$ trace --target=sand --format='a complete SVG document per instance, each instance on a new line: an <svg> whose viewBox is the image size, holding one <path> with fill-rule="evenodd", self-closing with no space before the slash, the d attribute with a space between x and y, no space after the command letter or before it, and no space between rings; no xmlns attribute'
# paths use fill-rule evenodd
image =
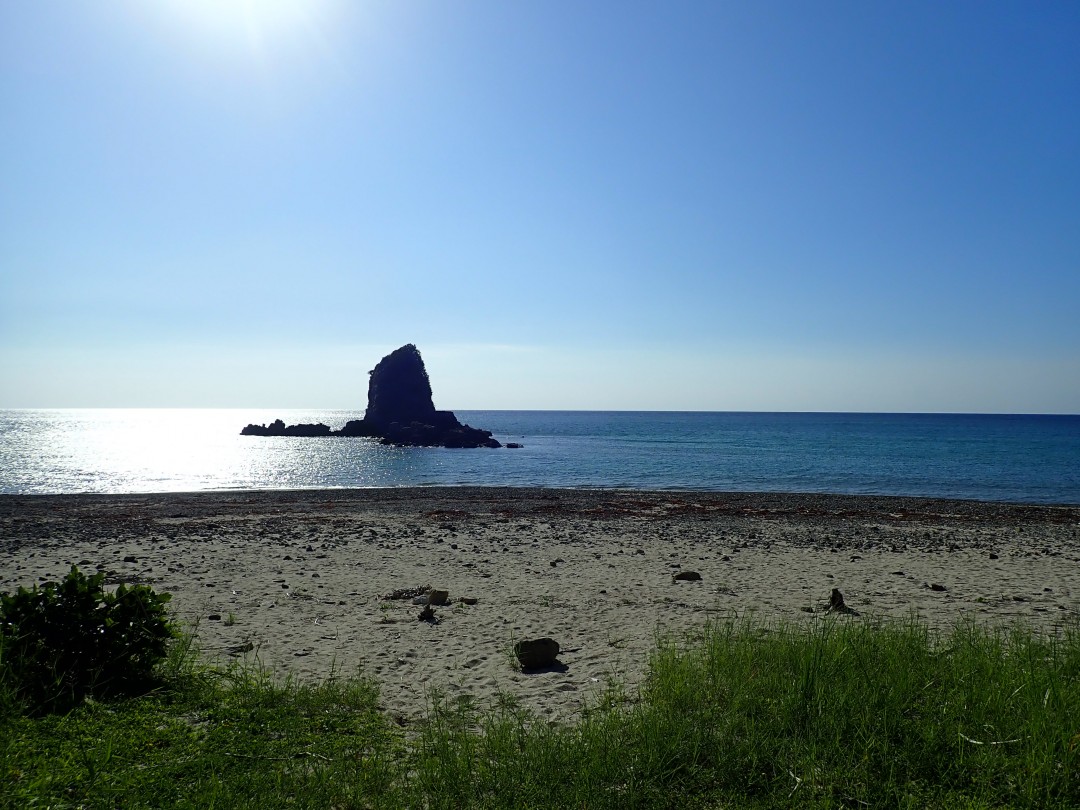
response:
<svg viewBox="0 0 1080 810"><path fill-rule="evenodd" d="M506 694L551 722L572 720L615 679L631 691L642 681L658 637L691 634L711 619L753 615L763 621L830 622L915 617L942 629L966 619L994 626L1018 621L1050 634L1080 620L1080 506L1051 507L875 497L467 488L394 489L102 496L0 496L0 592L63 576L71 566L106 572L108 582L146 583L172 594L171 612L197 636L205 657L224 662L258 663L280 676L308 681L362 674L378 679L383 707L404 725L425 715L433 695L470 698L483 708ZM561 644L560 665L535 673L516 671L509 651L515 640L548 636ZM429 585L449 592L450 605L436 608L437 624L418 621L419 605L385 598L392 591ZM825 613L832 588L838 588L855 614ZM699 572L698 582L672 581L681 570Z"/></svg>

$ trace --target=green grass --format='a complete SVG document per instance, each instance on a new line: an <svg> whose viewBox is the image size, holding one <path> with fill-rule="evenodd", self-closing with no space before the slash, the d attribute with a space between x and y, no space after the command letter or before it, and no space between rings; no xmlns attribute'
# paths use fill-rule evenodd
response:
<svg viewBox="0 0 1080 810"><path fill-rule="evenodd" d="M995 631L965 625L941 636L916 623L860 623L845 620L808 627L725 622L710 625L696 638L662 642L652 657L649 678L638 694L626 696L615 685L574 724L555 726L534 719L508 700L480 711L467 700L435 701L425 722L402 731L377 709L377 688L366 678L335 680L317 686L275 683L257 671L202 668L178 650L164 674L165 688L141 698L85 705L63 716L27 717L0 697L0 804L5 807L449 808L472 807L704 808L829 807L1080 807L1080 632L1050 639L1022 629Z"/></svg>

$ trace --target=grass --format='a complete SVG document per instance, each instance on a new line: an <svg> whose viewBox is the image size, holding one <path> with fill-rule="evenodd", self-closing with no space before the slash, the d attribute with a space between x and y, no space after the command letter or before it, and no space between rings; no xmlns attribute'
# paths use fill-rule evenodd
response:
<svg viewBox="0 0 1080 810"><path fill-rule="evenodd" d="M474 807L702 808L843 807L1039 808L1080 806L1080 632L1049 639L1023 629L993 630L966 625L940 636L915 622L878 624L843 620L806 627L729 621L708 625L697 638L660 643L652 658L649 677L638 695L625 695L616 684L574 724L554 726L536 720L508 699L481 711L468 700L435 700L424 722L402 731L377 709L377 687L363 677L312 685L274 682L256 670L204 668L186 650L173 653L161 690L137 699L85 705L64 716L26 717L8 703L0 720L0 805L7 807L451 808Z"/></svg>

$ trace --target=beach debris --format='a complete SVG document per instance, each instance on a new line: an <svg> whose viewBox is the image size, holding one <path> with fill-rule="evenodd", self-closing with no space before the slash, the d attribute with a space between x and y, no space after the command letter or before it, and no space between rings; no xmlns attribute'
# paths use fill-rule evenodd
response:
<svg viewBox="0 0 1080 810"><path fill-rule="evenodd" d="M681 571L673 575L672 578L673 582L682 581L701 581L702 577L700 573L695 571L685 570L687 571Z"/></svg>
<svg viewBox="0 0 1080 810"><path fill-rule="evenodd" d="M225 652L230 655L240 655L254 650L254 644L249 641L239 645L227 647Z"/></svg>
<svg viewBox="0 0 1080 810"><path fill-rule="evenodd" d="M427 605L431 605L440 606L449 604L449 595L448 591L428 588L422 593L411 598L412 604L420 606Z"/></svg>
<svg viewBox="0 0 1080 810"><path fill-rule="evenodd" d="M837 613L856 616L860 615L857 611L847 606L840 590L833 587L829 602L825 612L826 614Z"/></svg>
<svg viewBox="0 0 1080 810"><path fill-rule="evenodd" d="M463 604L468 605L474 605L478 603L478 599L475 597L461 596L458 601Z"/></svg>
<svg viewBox="0 0 1080 810"><path fill-rule="evenodd" d="M399 588L383 596L383 600L410 600L419 596L425 596L433 588L429 585L409 588Z"/></svg>
<svg viewBox="0 0 1080 810"><path fill-rule="evenodd" d="M427 605L422 610L418 616L418 620L432 624L437 624L439 620L435 613L434 609L431 605Z"/></svg>
<svg viewBox="0 0 1080 810"><path fill-rule="evenodd" d="M557 662L557 657L560 651L559 643L548 637L536 639L522 639L514 644L514 654L523 670L536 670L554 666Z"/></svg>

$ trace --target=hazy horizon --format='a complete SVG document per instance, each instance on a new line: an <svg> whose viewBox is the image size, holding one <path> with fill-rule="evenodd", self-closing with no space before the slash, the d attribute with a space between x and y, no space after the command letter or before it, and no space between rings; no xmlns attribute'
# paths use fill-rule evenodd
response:
<svg viewBox="0 0 1080 810"><path fill-rule="evenodd" d="M1080 4L839 2L506 4L321 0L104 0L96 3L0 2L0 408L205 407L364 409L368 371L393 348L414 342L424 356L438 407L457 410L627 410L882 413L1080 414Z"/></svg>
<svg viewBox="0 0 1080 810"><path fill-rule="evenodd" d="M957 411L836 411L820 410L798 411L649 409L613 408L609 409L521 408L455 408L436 404L437 409L467 414L498 413L564 413L673 414L732 415L743 414L755 416L779 415L891 416L1056 417L1077 418L1080 414L1044 412L1032 413L983 411L979 412ZM182 407L163 405L159 406L73 406L0 408L0 412L103 411L223 411L240 413L261 413L269 417L264 423L275 417L287 417L293 414L313 415L324 414L347 415L364 413L365 408L328 408L316 406L301 406L279 407L262 405L254 406L204 406Z"/></svg>

